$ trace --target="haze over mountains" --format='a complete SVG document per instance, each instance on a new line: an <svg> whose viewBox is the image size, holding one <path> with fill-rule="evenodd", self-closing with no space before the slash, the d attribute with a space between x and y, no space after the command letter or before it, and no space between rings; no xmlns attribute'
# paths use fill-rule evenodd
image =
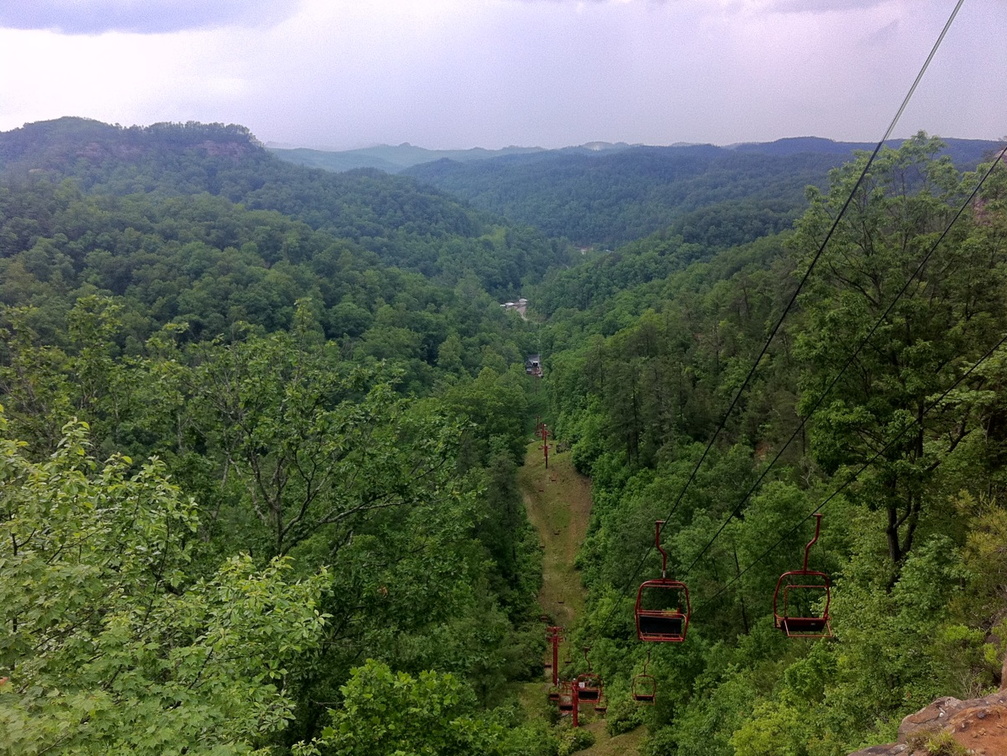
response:
<svg viewBox="0 0 1007 756"><path fill-rule="evenodd" d="M584 145L553 150L536 147L518 147L514 146L498 149L475 148L456 150L431 150L405 143L396 146L384 145L350 150L336 151L300 148L267 147L281 159L302 165L336 171L341 171L369 167L392 173L401 171L416 165L444 159L460 162L467 162L516 155L534 155L547 152L598 152L625 149L632 145L624 143L593 142Z"/></svg>

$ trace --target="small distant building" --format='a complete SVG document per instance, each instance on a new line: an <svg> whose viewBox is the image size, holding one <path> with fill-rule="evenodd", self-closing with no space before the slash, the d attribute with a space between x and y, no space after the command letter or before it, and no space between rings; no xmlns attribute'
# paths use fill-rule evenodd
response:
<svg viewBox="0 0 1007 756"><path fill-rule="evenodd" d="M510 302L502 303L500 306L506 311L514 310L524 319L526 319L526 312L528 301L526 298L521 298L514 302Z"/></svg>
<svg viewBox="0 0 1007 756"><path fill-rule="evenodd" d="M532 354L527 357L525 361L525 369L526 373L535 377L542 377L543 372L540 355L538 354Z"/></svg>

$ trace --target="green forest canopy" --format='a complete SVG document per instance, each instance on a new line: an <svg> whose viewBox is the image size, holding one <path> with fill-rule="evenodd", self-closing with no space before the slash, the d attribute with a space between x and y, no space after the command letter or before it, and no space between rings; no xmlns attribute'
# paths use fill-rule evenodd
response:
<svg viewBox="0 0 1007 756"><path fill-rule="evenodd" d="M791 138L769 143L716 147L712 145L684 145L668 147L636 146L596 151L570 148L526 155L511 155L478 162L461 162L445 159L415 166L403 173L470 201L476 206L538 228L550 236L568 238L580 245L610 247L631 242L675 224L686 240L715 248L738 245L788 228L805 208L804 188L808 185L826 187L828 170L850 160L857 149L872 149L875 145L836 142L812 138ZM978 140L950 140L941 148L960 169L970 169L996 152L997 143Z"/></svg>
<svg viewBox="0 0 1007 756"><path fill-rule="evenodd" d="M648 655L632 629L633 573L684 484L867 157L838 168L788 232L753 229L729 204L699 208L719 236L703 238L676 224L570 268L565 246L399 179L372 173L331 176L275 163L242 128L177 124L126 130L72 119L0 134L0 405L0 565L0 733L0 753L555 754L567 747L558 730L508 704L507 682L540 676L539 557L514 481L534 415L543 413L594 485L593 525L578 561L589 591L587 611L572 633L607 682L610 731L649 725L647 753L830 756L890 738L901 717L937 695L973 696L999 683L1003 631L1004 357L984 357L1004 334L1004 179L998 167L975 202L964 202L979 176L957 170L924 134L880 155L784 328L664 530L672 574L689 581L696 607L687 642L649 650L660 693L654 707L633 706L629 683ZM798 565L811 525L799 523L826 499L823 533L812 559L833 578L833 641L789 641L772 627L771 598L777 575ZM526 291L542 323L504 313L492 294ZM547 377L540 383L523 373L529 352L544 354ZM893 299L931 247L934 251L902 297ZM865 349L852 350L879 323Z"/></svg>

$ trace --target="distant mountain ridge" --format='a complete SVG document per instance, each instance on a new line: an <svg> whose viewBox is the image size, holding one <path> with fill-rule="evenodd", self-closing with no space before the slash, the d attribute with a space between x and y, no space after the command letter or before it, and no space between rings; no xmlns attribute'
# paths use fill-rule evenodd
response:
<svg viewBox="0 0 1007 756"><path fill-rule="evenodd" d="M769 142L746 142L722 146L694 143L677 143L665 146L594 141L579 145L553 149L512 146L499 149L476 148L452 150L433 150L405 143L396 146L384 145L348 150L331 150L266 146L268 150L282 160L296 164L338 172L363 168L374 168L390 173L402 172L419 165L445 160L461 163L506 159L517 162L558 155L606 156L629 149L670 149L693 150L697 148L769 155L788 156L804 153L847 156L858 150L874 150L875 143L837 141L821 137L803 136L782 138ZM947 138L948 152L958 165L979 163L998 144L994 141ZM902 143L901 138L886 141L886 146L894 148Z"/></svg>
<svg viewBox="0 0 1007 756"><path fill-rule="evenodd" d="M848 155L857 150L873 151L877 143L867 142L841 142L819 137L806 136L782 138L769 143L743 143L732 145L728 148L741 152L751 152L770 155L791 155L803 153L841 154ZM949 155L954 163L960 167L973 166L992 156L991 154L1000 148L1000 143L988 140L945 138L946 147L944 154ZM903 139L890 139L885 142L885 146L895 149L903 143Z"/></svg>
<svg viewBox="0 0 1007 756"><path fill-rule="evenodd" d="M707 207L730 204L732 216L744 215L749 219L731 224L737 228L751 227L755 237L788 228L804 205L807 184L824 185L830 169L845 162L850 154L802 153L791 155L768 155L707 145L693 145L677 147L636 147L598 154L555 152L526 156L512 156L470 164L443 160L406 169L403 173L463 199L482 209L540 229L550 236L567 238L581 246L614 247L664 229ZM710 235L707 230L690 231L689 236L700 243ZM702 220L703 225L721 222L712 217ZM733 243L744 243L748 237L733 239Z"/></svg>
<svg viewBox="0 0 1007 756"><path fill-rule="evenodd" d="M396 173L414 166L446 159L463 163L515 156L547 154L556 151L537 147L518 147L514 146L493 150L480 147L456 150L433 150L404 143L397 146L385 145L341 151L335 151L301 148L266 147L281 160L305 166L339 172L361 168L375 168L390 173ZM631 145L624 143L591 142L582 146L563 148L562 152L598 153L629 148Z"/></svg>
<svg viewBox="0 0 1007 756"><path fill-rule="evenodd" d="M805 188L809 185L825 186L829 170L850 160L857 150L874 150L873 143L841 142L819 137L789 137L765 143L743 143L727 146L707 144L678 144L665 147L598 142L560 149L519 148L449 151L426 150L408 144L342 152L303 150L270 150L280 159L338 171L365 167L406 175L518 223L535 226L549 236L566 238L582 246L616 246L673 226L688 239L704 245L715 239L736 244L789 227L805 205ZM971 168L996 151L996 141L947 139L945 152L959 168ZM723 218L709 210L716 205L733 218L732 229L749 229L744 235L725 237ZM902 140L890 140L886 146L898 147Z"/></svg>

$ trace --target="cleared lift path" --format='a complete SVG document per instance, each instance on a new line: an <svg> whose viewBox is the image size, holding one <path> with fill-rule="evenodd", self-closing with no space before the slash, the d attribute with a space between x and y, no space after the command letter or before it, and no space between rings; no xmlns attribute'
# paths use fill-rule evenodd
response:
<svg viewBox="0 0 1007 756"><path fill-rule="evenodd" d="M592 503L590 480L575 471L569 452L556 453L554 445L549 451L549 469L545 469L540 439L528 445L524 467L519 470L518 478L529 520L538 532L543 549L543 585L539 595L539 603L543 612L564 628L572 628L583 607L586 592L575 566L576 554L586 536ZM595 746L578 753L587 756L636 756L645 733L643 728L612 738L606 734L604 719L597 719L586 725L596 738ZM528 698L544 699L546 688L545 684L537 683L528 687Z"/></svg>

